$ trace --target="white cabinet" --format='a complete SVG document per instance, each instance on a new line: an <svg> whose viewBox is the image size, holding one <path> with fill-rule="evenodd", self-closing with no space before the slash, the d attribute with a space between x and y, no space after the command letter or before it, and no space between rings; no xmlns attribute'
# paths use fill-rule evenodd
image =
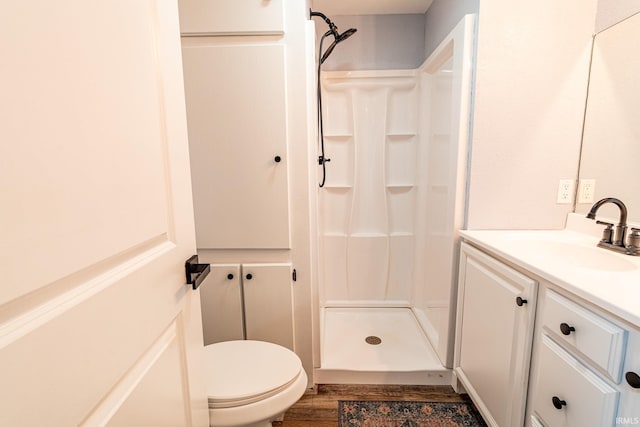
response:
<svg viewBox="0 0 640 427"><path fill-rule="evenodd" d="M201 298L204 338L205 345L230 340L248 339L272 342L294 350L292 267L289 263L246 264L215 264L211 266L211 274L201 286Z"/></svg>
<svg viewBox="0 0 640 427"><path fill-rule="evenodd" d="M291 42L284 37L284 0L180 0L183 61L197 244L199 249L290 249L288 152L289 122L288 100L289 82L287 75L288 61L292 62Z"/></svg>
<svg viewBox="0 0 640 427"><path fill-rule="evenodd" d="M523 425L530 358L533 335L537 282L467 244L462 243L458 295L458 309L456 331L456 347L454 361L454 370L457 378L471 396L489 425L507 427Z"/></svg>
<svg viewBox="0 0 640 427"><path fill-rule="evenodd" d="M640 327L622 321L609 311L576 297L561 287L535 276L519 266L513 268L464 242L461 250L454 371L458 380L469 393L489 425L504 427L524 426L531 427L596 427L640 424Z"/></svg>
<svg viewBox="0 0 640 427"><path fill-rule="evenodd" d="M215 35L264 34L282 34L284 30L283 0L179 0L180 16L180 26L182 34Z"/></svg>
<svg viewBox="0 0 640 427"><path fill-rule="evenodd" d="M640 389L640 385L628 380L626 373L640 375L640 362L637 355L640 348L640 331L615 319L598 308L575 300L568 295L563 295L545 285L540 292L538 317L536 323L536 341L533 351L527 417L527 425L539 425L559 427L604 426L640 423Z"/></svg>
<svg viewBox="0 0 640 427"><path fill-rule="evenodd" d="M301 274L296 286L292 286L292 265L305 272L311 271L311 226L308 220L311 186L309 181L316 167L310 161L314 147L308 145L309 129L313 122L309 110L315 73L309 63L313 58L312 42L314 34L308 20L309 6L297 0L179 0L184 80L197 246L200 260L212 264L213 276L202 285L202 308L206 343L245 338L274 342L298 351L310 379L312 374L311 274Z"/></svg>
<svg viewBox="0 0 640 427"><path fill-rule="evenodd" d="M247 249L274 248L285 249L290 247L289 218L289 203L285 61L285 46L277 43L246 43L212 37L203 39L183 38L183 56L197 244L199 249Z"/></svg>

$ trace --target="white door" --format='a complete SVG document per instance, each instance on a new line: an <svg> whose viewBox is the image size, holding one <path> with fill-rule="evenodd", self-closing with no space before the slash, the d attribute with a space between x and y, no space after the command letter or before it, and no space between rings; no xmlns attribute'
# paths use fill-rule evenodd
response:
<svg viewBox="0 0 640 427"><path fill-rule="evenodd" d="M39 0L4 2L0 16L0 296L0 426L208 426L206 391L202 382L202 339L199 294L185 284L184 262L195 250L177 10L175 1L135 1Z"/></svg>

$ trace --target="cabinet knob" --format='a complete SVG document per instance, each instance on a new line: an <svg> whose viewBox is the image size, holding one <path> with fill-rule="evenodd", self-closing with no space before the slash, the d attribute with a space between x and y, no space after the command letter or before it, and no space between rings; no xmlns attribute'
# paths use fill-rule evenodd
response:
<svg viewBox="0 0 640 427"><path fill-rule="evenodd" d="M636 389L640 388L640 376L634 372L629 372L625 373L625 377L627 382L631 387Z"/></svg>
<svg viewBox="0 0 640 427"><path fill-rule="evenodd" d="M251 273L247 273L249 274L246 274L245 278L248 280L251 280L253 277Z"/></svg>
<svg viewBox="0 0 640 427"><path fill-rule="evenodd" d="M516 301L517 306L521 307L522 306L528 302L527 300L517 296Z"/></svg>
<svg viewBox="0 0 640 427"><path fill-rule="evenodd" d="M572 334L570 333L575 331L575 328L571 326L566 323L561 323L560 326L560 330L563 335L569 335Z"/></svg>
<svg viewBox="0 0 640 427"><path fill-rule="evenodd" d="M559 410L563 408L563 406L567 406L567 402L565 400L561 400L559 397L555 396L552 397L552 402L555 408Z"/></svg>
<svg viewBox="0 0 640 427"><path fill-rule="evenodd" d="M274 157L274 161L277 163L281 162L282 159L281 156L277 155Z"/></svg>
<svg viewBox="0 0 640 427"><path fill-rule="evenodd" d="M227 276L228 281L229 280L232 280L234 277L235 276L231 273L230 272Z"/></svg>

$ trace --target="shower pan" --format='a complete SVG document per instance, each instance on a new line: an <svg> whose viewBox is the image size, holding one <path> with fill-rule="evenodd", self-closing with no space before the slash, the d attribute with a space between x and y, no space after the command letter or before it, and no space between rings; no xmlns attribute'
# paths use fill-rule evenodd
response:
<svg viewBox="0 0 640 427"><path fill-rule="evenodd" d="M463 224L472 59L473 15L465 17L422 66L414 70L333 71L321 74L325 148L331 160L323 187L318 189L319 304L316 334L321 345L316 347L316 383L450 384L455 310L455 282L457 278L458 231Z"/></svg>

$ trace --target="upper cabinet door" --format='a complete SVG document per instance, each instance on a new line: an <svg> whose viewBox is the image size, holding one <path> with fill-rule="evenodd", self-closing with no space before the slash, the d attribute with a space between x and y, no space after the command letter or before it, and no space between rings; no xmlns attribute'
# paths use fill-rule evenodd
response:
<svg viewBox="0 0 640 427"><path fill-rule="evenodd" d="M289 222L289 195L288 182L286 86L285 75L285 46L281 44L229 42L203 39L189 38L183 41L183 57L192 171L197 243L199 249L252 249L269 248L288 249L290 245Z"/></svg>
<svg viewBox="0 0 640 427"><path fill-rule="evenodd" d="M249 34L253 35L262 34L284 34L283 0L179 0L181 33L188 35L218 35Z"/></svg>

